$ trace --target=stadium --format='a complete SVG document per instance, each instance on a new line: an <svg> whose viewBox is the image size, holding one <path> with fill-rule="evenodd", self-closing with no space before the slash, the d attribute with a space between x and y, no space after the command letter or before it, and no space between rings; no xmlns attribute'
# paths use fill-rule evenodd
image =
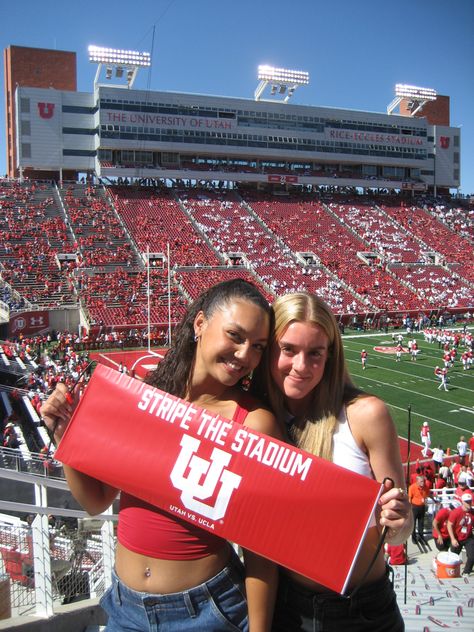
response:
<svg viewBox="0 0 474 632"><path fill-rule="evenodd" d="M360 387L386 400L397 426L403 458L410 465L423 460L417 434L423 421L429 419L432 436L454 456L460 435L474 435L472 340L474 304L474 200L449 193L460 186L461 128L450 123L450 98L427 88L398 84L384 113L292 104L290 97L310 80L307 72L261 66L253 99L134 89L136 75L151 64L149 53L90 47L89 59L97 68L91 92L77 92L76 52L10 46L4 52L6 109L7 177L0 180L0 407L6 448L2 453L2 510L17 517L28 513L6 490L13 480L21 488L46 474L49 497L33 500L43 530L51 513L86 524L83 513L67 496L53 447L38 413L44 397L60 378L71 385L83 371L91 373L91 362L104 364L141 378L160 359L188 305L211 284L233 278L250 280L270 302L287 292L304 291L321 295L338 317L350 370ZM51 617L58 596L72 600L101 595L108 567L99 551L99 537L91 532L86 550L62 536L57 559L74 559L73 591L56 580L39 612ZM24 573L24 552L17 569L8 571L12 586L22 587L13 599L14 613L21 616L34 606L40 570ZM456 601L431 617L458 618L459 626L474 621L471 602ZM457 358L450 360L448 394L441 392L433 372L450 349L457 348ZM422 629L418 602L403 612L409 629ZM7 542L3 530L2 550L10 553L21 540L16 523ZM113 548L110 521L103 521L101 536ZM402 335L403 358L396 364L396 336ZM416 339L420 352L411 363L408 344ZM428 587L429 600L445 588L436 583ZM367 367L361 367L361 350L369 349ZM5 432L13 420L15 434Z"/></svg>

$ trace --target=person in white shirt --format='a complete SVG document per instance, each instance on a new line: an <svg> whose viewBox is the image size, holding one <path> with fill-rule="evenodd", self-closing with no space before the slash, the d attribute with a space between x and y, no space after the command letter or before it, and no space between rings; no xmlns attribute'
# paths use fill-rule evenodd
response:
<svg viewBox="0 0 474 632"><path fill-rule="evenodd" d="M468 445L466 441L464 436L461 436L459 441L457 444L457 449L461 465L465 465L466 464L466 460L468 449Z"/></svg>

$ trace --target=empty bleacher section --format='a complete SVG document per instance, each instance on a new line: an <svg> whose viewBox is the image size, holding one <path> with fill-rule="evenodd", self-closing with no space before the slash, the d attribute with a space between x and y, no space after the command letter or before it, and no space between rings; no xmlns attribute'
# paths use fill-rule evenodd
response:
<svg viewBox="0 0 474 632"><path fill-rule="evenodd" d="M65 272L62 268L57 255L66 252L72 252L73 245L53 186L45 183L19 183L15 181L0 181L0 269L3 280L10 284L19 294L38 308L52 308L62 305L75 303Z"/></svg>

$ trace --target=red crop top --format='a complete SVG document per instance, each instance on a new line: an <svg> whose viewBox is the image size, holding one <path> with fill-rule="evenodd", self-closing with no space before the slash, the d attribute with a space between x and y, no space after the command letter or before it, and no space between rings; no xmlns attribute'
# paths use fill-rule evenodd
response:
<svg viewBox="0 0 474 632"><path fill-rule="evenodd" d="M120 498L119 520L117 533L118 541L126 548L137 553L154 558L173 560L187 560L201 558L216 552L224 545L225 540L189 522L183 520L165 511L122 491ZM234 413L232 420L242 425L250 409L255 408L255 400L246 394L243 400L244 407L238 405Z"/></svg>

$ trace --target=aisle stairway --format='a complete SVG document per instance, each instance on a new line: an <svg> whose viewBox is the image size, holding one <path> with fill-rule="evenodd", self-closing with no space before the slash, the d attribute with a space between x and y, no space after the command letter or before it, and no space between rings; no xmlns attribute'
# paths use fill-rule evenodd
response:
<svg viewBox="0 0 474 632"><path fill-rule="evenodd" d="M433 568L433 561L437 554L434 544L429 541L432 551L425 553L420 552L417 547L409 542L406 584L405 589L405 566L394 566L394 585L400 609L406 625L406 632L432 632L443 629L455 629L461 632L472 632L474 628L474 576L444 579L437 578Z"/></svg>

